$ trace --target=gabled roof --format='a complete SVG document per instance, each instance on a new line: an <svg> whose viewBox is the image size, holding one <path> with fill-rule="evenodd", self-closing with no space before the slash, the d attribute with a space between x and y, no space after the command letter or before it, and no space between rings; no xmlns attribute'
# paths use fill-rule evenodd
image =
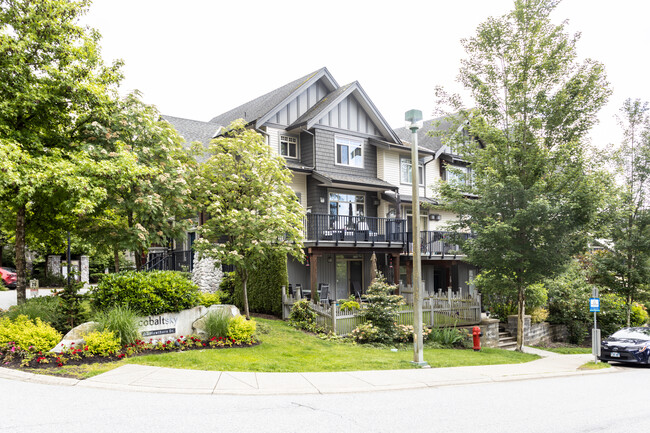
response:
<svg viewBox="0 0 650 433"><path fill-rule="evenodd" d="M212 123L187 119L166 115L162 115L161 117L172 125L188 144L197 141L198 141L207 146L210 142L217 134L220 127Z"/></svg>
<svg viewBox="0 0 650 433"><path fill-rule="evenodd" d="M445 131L453 126L452 122L449 121L444 117L428 120L423 122L423 126L417 131L418 139L418 145L437 153L443 146L440 136L430 136L429 132L437 130ZM411 131L405 127L394 129L394 131L402 141L412 142Z"/></svg>
<svg viewBox="0 0 650 433"><path fill-rule="evenodd" d="M289 83L266 94L250 101L218 116L210 120L211 123L226 127L233 121L242 117L248 123L254 122L258 125L263 124L271 115L276 107L283 105L302 90L322 78L330 91L335 90L339 86L327 69L324 67Z"/></svg>
<svg viewBox="0 0 650 433"><path fill-rule="evenodd" d="M390 127L381 114L377 109L361 86L357 80L346 85L340 87L324 97L324 98L306 112L291 125L286 129L291 130L303 126L307 129L311 128L315 125L337 105L346 98L352 96L357 100L369 116L372 121L379 130L384 138L396 144L401 144L400 138L397 135Z"/></svg>

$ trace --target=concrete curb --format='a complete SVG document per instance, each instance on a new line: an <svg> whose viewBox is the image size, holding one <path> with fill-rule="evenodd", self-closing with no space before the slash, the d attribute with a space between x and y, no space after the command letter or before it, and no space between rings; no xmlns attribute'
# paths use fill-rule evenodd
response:
<svg viewBox="0 0 650 433"><path fill-rule="evenodd" d="M591 360L591 355L551 355L523 364L513 364L404 370L389 370L319 373L262 373L185 370L129 364L88 379L82 380L43 375L0 367L0 378L49 385L59 385L133 392L223 395L274 395L358 393L432 388L575 376L620 372L621 368L613 367L597 370L577 370L578 367Z"/></svg>

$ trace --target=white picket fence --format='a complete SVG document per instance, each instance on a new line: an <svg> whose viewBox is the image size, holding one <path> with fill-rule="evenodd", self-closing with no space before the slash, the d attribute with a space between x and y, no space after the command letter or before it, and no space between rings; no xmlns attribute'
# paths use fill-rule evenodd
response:
<svg viewBox="0 0 650 433"><path fill-rule="evenodd" d="M423 299L423 323L429 327L466 326L480 323L481 317L480 304L481 306L480 294L474 297L455 294L450 290L446 293L440 292ZM342 310L339 305L333 304L329 305L309 303L310 307L316 314L316 321L319 326L339 336L347 335L360 324L364 322L360 310ZM412 325L414 321L414 311L413 304L407 304L400 306L396 318L397 324ZM298 299L290 298L283 292L282 298L283 304L283 319L288 319L291 308Z"/></svg>

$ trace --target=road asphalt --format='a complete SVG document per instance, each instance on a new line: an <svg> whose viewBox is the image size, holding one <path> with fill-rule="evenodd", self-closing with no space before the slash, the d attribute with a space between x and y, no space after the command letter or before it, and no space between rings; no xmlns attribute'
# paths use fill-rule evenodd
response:
<svg viewBox="0 0 650 433"><path fill-rule="evenodd" d="M616 367L594 370L578 370L580 366L592 360L593 355L561 355L525 346L525 352L541 355L540 359L526 363L442 368L424 368L401 370L360 371L340 372L276 373L233 372L188 370L129 364L85 380L81 380L43 375L0 367L0 378L37 383L141 392L194 394L270 395L293 394L326 394L368 392L425 388L558 377L609 373L619 371Z"/></svg>

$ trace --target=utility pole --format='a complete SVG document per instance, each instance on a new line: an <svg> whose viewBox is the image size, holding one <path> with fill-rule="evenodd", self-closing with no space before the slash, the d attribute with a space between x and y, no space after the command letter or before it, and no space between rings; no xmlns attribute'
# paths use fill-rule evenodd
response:
<svg viewBox="0 0 650 433"><path fill-rule="evenodd" d="M419 110L409 110L405 115L405 119L412 134L411 155L412 187L412 230L413 252L412 256L413 264L412 278L413 292L414 324L414 358L413 363L419 366L424 367L429 365L423 360L423 335L422 331L423 325L422 300L421 273L420 225L419 184L418 167L419 169L418 144L417 130L422 126L422 112Z"/></svg>

